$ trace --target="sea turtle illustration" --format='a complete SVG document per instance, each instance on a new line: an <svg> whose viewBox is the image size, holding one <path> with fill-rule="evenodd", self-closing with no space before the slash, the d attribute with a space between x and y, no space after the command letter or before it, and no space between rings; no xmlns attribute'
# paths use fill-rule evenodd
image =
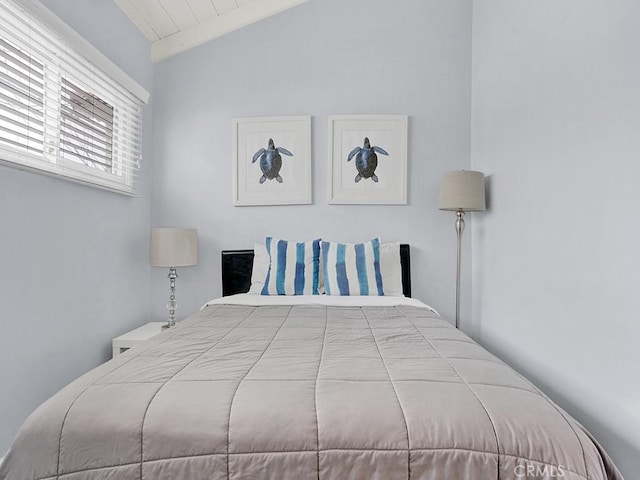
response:
<svg viewBox="0 0 640 480"><path fill-rule="evenodd" d="M274 179L281 184L283 180L279 174L282 166L282 158L280 154L290 156L294 156L290 151L282 147L275 147L273 139L269 139L267 149L262 148L253 155L252 164L259 160L259 165L263 174L259 181L262 185L267 179L272 180Z"/></svg>
<svg viewBox="0 0 640 480"><path fill-rule="evenodd" d="M388 152L377 146L371 146L369 138L365 137L363 147L355 147L348 155L347 161L349 161L355 156L355 163L358 173L355 178L356 183L363 179L371 178L374 182L378 183L378 177L374 174L378 164L378 160L376 152L382 155L389 156Z"/></svg>

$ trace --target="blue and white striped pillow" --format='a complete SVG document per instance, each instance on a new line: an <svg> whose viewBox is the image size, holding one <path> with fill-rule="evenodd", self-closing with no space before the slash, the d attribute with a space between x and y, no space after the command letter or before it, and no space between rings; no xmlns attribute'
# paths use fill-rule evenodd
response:
<svg viewBox="0 0 640 480"><path fill-rule="evenodd" d="M357 244L347 244L331 242L322 242L322 247L324 278L324 287L327 295L384 296L382 277L380 269L380 240L376 238L369 242Z"/></svg>
<svg viewBox="0 0 640 480"><path fill-rule="evenodd" d="M270 265L261 294L266 295L319 295L320 239L301 243L290 242L270 237L266 237L266 248L270 256Z"/></svg>

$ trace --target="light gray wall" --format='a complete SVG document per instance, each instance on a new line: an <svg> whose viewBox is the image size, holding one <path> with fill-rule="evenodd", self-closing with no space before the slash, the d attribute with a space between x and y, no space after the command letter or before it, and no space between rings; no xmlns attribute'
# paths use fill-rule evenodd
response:
<svg viewBox="0 0 640 480"><path fill-rule="evenodd" d="M469 167L471 32L471 1L404 0L401 5L386 0L312 1L155 65L153 225L195 227L200 231L200 266L178 269L177 296L179 319L199 308L206 301L220 295L220 250L251 247L269 234L294 239L319 237L341 241L363 241L379 234L384 241L403 241L412 244L414 296L432 305L449 317L454 309L455 257L454 216L436 210L441 176L445 171ZM327 123L329 114L409 114L409 206L328 206L328 182ZM289 115L312 114L313 206L232 207L232 117ZM152 269L152 309L154 318L165 319L168 288L165 269ZM464 309L469 313L470 291L470 243L465 250L466 271Z"/></svg>
<svg viewBox="0 0 640 480"><path fill-rule="evenodd" d="M146 320L149 303L153 319L165 318L166 272L153 268L149 298L148 235L151 217L154 225L185 225L200 229L201 266L179 270L178 288L179 316L184 316L220 293L219 253L222 248L249 247L269 234L301 238L317 236L355 242L376 235L413 244L414 294L452 317L455 257L453 217L435 210L441 174L470 166L489 173L490 209L466 229L463 271L463 328L536 382L596 434L629 478L638 471L640 403L637 308L639 223L625 218L640 197L632 174L637 174L640 64L634 46L640 42L638 2L475 0L473 18L473 81L471 77L471 1L405 0L401 10L392 1L328 0L308 3L156 65L154 120L156 133L152 148L150 107L146 116L142 199L131 199L46 177L0 167L0 250L2 305L0 409L0 453L6 449L20 423L39 403L69 381L109 357L110 338ZM327 206L327 115L345 113L409 113L409 206ZM232 208L231 204L231 118L235 116L313 114L313 206ZM147 42L110 0L43 0L52 9L149 90L154 79ZM471 312L471 252L473 256L473 318ZM149 209L153 174L153 213Z"/></svg>
<svg viewBox="0 0 640 480"><path fill-rule="evenodd" d="M143 197L135 199L49 177L0 166L0 263L2 270L0 277L0 372L0 457L7 450L19 426L38 405L74 378L110 358L110 343L112 338L146 321L149 288L148 245L150 210L150 177L151 112L148 108L145 114L142 180ZM43 3L90 41L148 90L152 87L152 69L148 43L111 0L44 0Z"/></svg>
<svg viewBox="0 0 640 480"><path fill-rule="evenodd" d="M595 0L475 0L473 24L472 167L489 175L491 205L488 213L476 216L473 228L473 321L469 329L481 342L524 373L591 430L603 444L629 479L636 478L640 469L640 323L637 316L640 309L640 226L634 209L640 202L640 56L640 3L633 0L610 2Z"/></svg>

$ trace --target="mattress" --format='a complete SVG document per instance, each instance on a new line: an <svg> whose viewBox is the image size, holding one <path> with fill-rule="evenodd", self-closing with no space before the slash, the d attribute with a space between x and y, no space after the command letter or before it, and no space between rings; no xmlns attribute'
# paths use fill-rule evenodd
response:
<svg viewBox="0 0 640 480"><path fill-rule="evenodd" d="M71 480L126 479L291 479L525 479L618 480L622 478L598 443L573 419L524 378L421 303L410 299L266 298L244 295L215 301L170 330L100 366L68 385L37 409L24 424L0 469L0 480L60 479Z"/></svg>

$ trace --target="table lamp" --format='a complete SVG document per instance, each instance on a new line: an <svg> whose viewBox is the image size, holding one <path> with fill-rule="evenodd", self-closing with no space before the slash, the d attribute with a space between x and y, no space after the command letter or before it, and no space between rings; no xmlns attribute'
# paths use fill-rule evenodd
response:
<svg viewBox="0 0 640 480"><path fill-rule="evenodd" d="M198 261L198 252L197 229L173 228L161 227L163 228L151 228L151 235L150 259L151 266L158 267L169 267L170 293L169 301L167 307L169 310L169 317L167 325L163 328L168 328L175 325L175 311L177 306L175 298L175 280L178 277L176 267L191 266L197 265Z"/></svg>

